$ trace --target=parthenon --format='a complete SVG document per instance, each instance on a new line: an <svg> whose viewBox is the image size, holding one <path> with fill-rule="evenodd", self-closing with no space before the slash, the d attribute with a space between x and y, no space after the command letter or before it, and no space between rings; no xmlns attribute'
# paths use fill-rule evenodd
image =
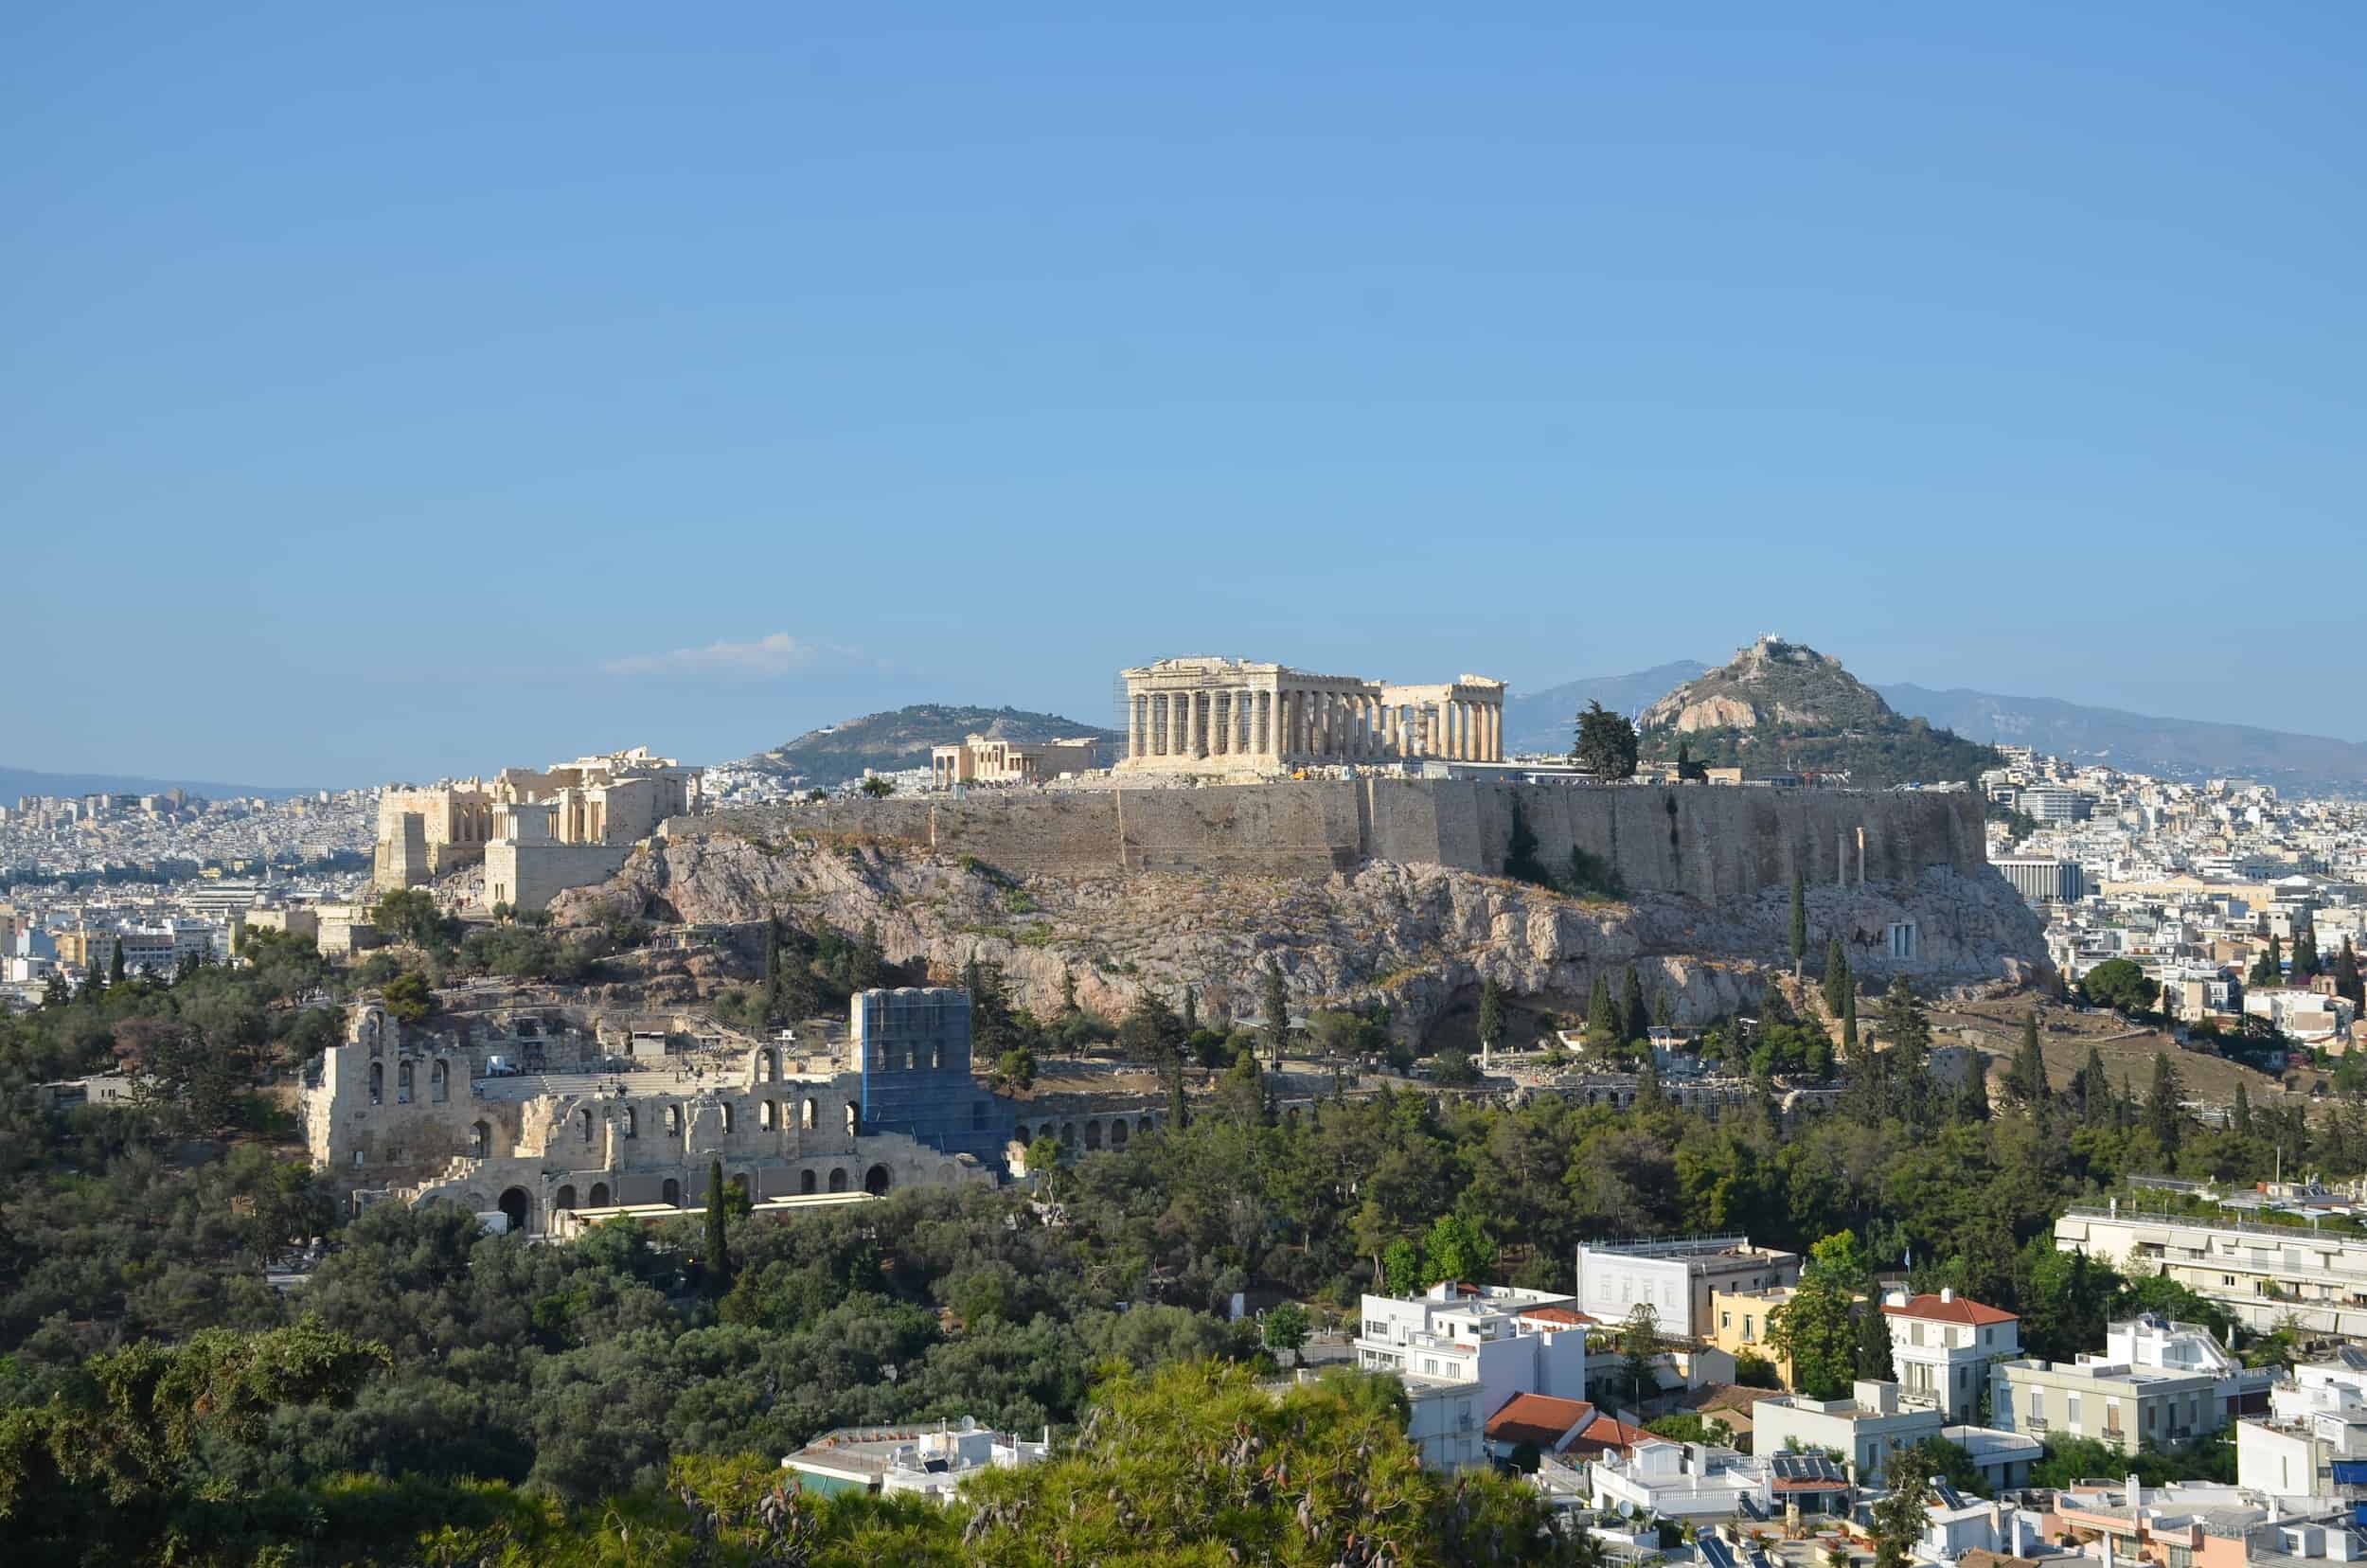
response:
<svg viewBox="0 0 2367 1568"><path fill-rule="evenodd" d="M1276 664L1214 657L1171 658L1122 671L1127 688L1128 741L1120 771L1260 775L1300 767L1437 759L1486 762L1502 761L1504 682L1467 673L1446 684L1401 686L1357 677L1317 674Z"/></svg>

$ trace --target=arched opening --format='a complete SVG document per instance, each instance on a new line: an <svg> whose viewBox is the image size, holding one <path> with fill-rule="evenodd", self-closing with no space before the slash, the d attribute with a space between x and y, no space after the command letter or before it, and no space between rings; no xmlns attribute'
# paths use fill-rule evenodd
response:
<svg viewBox="0 0 2367 1568"><path fill-rule="evenodd" d="M682 1131L682 1107L678 1104L668 1104L666 1109L666 1130L668 1135L679 1135Z"/></svg>
<svg viewBox="0 0 2367 1568"><path fill-rule="evenodd" d="M799 1190L802 1195L810 1195L816 1193L818 1185L816 1173L809 1168L800 1172Z"/></svg>
<svg viewBox="0 0 2367 1568"><path fill-rule="evenodd" d="M1072 1122L1065 1122L1060 1125L1059 1140L1063 1147L1074 1149L1077 1142L1076 1125Z"/></svg>
<svg viewBox="0 0 2367 1568"><path fill-rule="evenodd" d="M774 1101L768 1099L761 1102L759 1108L759 1125L762 1130L774 1130L776 1114Z"/></svg>
<svg viewBox="0 0 2367 1568"><path fill-rule="evenodd" d="M662 1185L661 1200L665 1204L679 1207L681 1203L681 1186L678 1179L667 1178Z"/></svg>
<svg viewBox="0 0 2367 1568"><path fill-rule="evenodd" d="M735 1131L735 1108L730 1102L726 1101L721 1105L721 1121L722 1132L729 1134Z"/></svg>
<svg viewBox="0 0 2367 1568"><path fill-rule="evenodd" d="M845 1124L846 1135L850 1137L860 1136L861 1128L861 1113L857 1102L850 1100L845 1106Z"/></svg>
<svg viewBox="0 0 2367 1568"><path fill-rule="evenodd" d="M803 1100L801 1123L803 1130L811 1131L816 1130L818 1119L818 1099L809 1096Z"/></svg>
<svg viewBox="0 0 2367 1568"><path fill-rule="evenodd" d="M482 1120L473 1123L471 1131L470 1155L475 1158L487 1158L489 1154L490 1133L489 1124Z"/></svg>
<svg viewBox="0 0 2367 1568"><path fill-rule="evenodd" d="M779 1058L776 1050L768 1048L762 1052L761 1072L761 1081L768 1083L777 1082L779 1076Z"/></svg>
<svg viewBox="0 0 2367 1568"><path fill-rule="evenodd" d="M622 1135L627 1138L637 1138L637 1109L628 1106L623 1111Z"/></svg>
<svg viewBox="0 0 2367 1568"><path fill-rule="evenodd" d="M1088 1120L1084 1130L1084 1146L1088 1151L1098 1150L1102 1146L1103 1124L1097 1120Z"/></svg>
<svg viewBox="0 0 2367 1568"><path fill-rule="evenodd" d="M588 1207L597 1209L611 1206L611 1189L606 1183L595 1183L589 1192Z"/></svg>
<svg viewBox="0 0 2367 1568"><path fill-rule="evenodd" d="M1130 1130L1126 1121L1122 1117L1112 1121L1109 1135L1112 1149L1121 1149L1127 1147Z"/></svg>
<svg viewBox="0 0 2367 1568"><path fill-rule="evenodd" d="M446 1103L449 1098L449 1067L446 1061L440 1059L434 1063L431 1072L431 1098L433 1103Z"/></svg>
<svg viewBox="0 0 2367 1568"><path fill-rule="evenodd" d="M407 1060L399 1063L397 1084L397 1104L406 1104L411 1102L415 1085L414 1064Z"/></svg>
<svg viewBox="0 0 2367 1568"><path fill-rule="evenodd" d="M559 1188L554 1200L554 1208L561 1211L573 1211L577 1205L577 1189L571 1185L566 1185Z"/></svg>
<svg viewBox="0 0 2367 1568"><path fill-rule="evenodd" d="M842 1193L847 1190L848 1183L846 1170L841 1168L835 1168L829 1173L828 1190L832 1193Z"/></svg>
<svg viewBox="0 0 2367 1568"><path fill-rule="evenodd" d="M579 1138L580 1142L589 1143L593 1141L593 1114L589 1107L578 1110L577 1116Z"/></svg>
<svg viewBox="0 0 2367 1568"><path fill-rule="evenodd" d="M531 1214L531 1198L523 1187L514 1186L505 1190L499 1198L497 1206L507 1219L509 1232L522 1233L527 1229Z"/></svg>
<svg viewBox="0 0 2367 1568"><path fill-rule="evenodd" d="M1154 1124L1153 1118L1148 1115L1144 1115L1138 1120L1137 1131L1142 1133L1148 1133L1153 1130Z"/></svg>
<svg viewBox="0 0 2367 1568"><path fill-rule="evenodd" d="M884 1165L873 1165L864 1176L864 1190L874 1196L884 1196L889 1190L891 1184L890 1172Z"/></svg>
<svg viewBox="0 0 2367 1568"><path fill-rule="evenodd" d="M945 1044L941 1040L934 1043L933 1049L932 1065L934 1070L941 1071L945 1068Z"/></svg>
<svg viewBox="0 0 2367 1568"><path fill-rule="evenodd" d="M383 1103L383 1062L373 1060L368 1067L368 1097L371 1105L375 1106Z"/></svg>

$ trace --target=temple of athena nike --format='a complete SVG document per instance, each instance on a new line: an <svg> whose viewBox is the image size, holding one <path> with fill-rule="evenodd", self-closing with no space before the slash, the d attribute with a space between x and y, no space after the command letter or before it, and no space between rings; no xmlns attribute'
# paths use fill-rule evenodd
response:
<svg viewBox="0 0 2367 1568"><path fill-rule="evenodd" d="M1306 671L1276 664L1214 657L1184 657L1126 669L1128 740L1119 771L1267 775L1306 768L1425 760L1502 761L1504 682L1468 673L1450 683L1411 686Z"/></svg>

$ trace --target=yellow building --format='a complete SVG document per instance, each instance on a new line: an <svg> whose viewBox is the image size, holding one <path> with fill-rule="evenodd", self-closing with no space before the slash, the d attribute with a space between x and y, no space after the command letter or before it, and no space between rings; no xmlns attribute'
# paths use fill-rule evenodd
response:
<svg viewBox="0 0 2367 1568"><path fill-rule="evenodd" d="M1770 1315L1798 1293L1795 1287L1784 1286L1754 1292L1713 1292L1711 1297L1711 1343L1740 1360L1747 1353L1772 1363L1785 1389L1793 1388L1793 1372L1789 1360L1770 1343Z"/></svg>

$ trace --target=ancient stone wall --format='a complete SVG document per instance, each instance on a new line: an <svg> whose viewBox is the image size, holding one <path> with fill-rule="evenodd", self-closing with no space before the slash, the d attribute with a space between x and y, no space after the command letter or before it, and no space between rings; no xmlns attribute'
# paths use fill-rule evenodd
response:
<svg viewBox="0 0 2367 1568"><path fill-rule="evenodd" d="M1582 847L1631 891L1679 893L1712 901L1789 883L1795 873L1810 883L1907 882L1936 864L1968 876L1986 872L1980 800L1967 792L1860 793L1688 786L1657 788L1377 778L1173 789L1055 792L955 800L848 800L742 809L667 822L668 837L741 836L759 843L810 835L905 844L974 858L1009 873L1089 876L1145 871L1205 871L1321 876L1381 861L1502 874L1518 811L1546 868L1560 874Z"/></svg>

